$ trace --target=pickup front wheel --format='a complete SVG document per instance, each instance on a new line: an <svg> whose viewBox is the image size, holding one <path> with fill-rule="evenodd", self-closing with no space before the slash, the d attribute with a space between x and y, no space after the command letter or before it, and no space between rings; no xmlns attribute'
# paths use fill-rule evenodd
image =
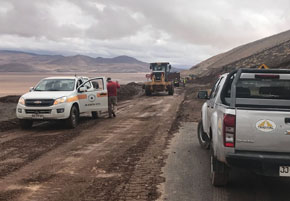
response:
<svg viewBox="0 0 290 201"><path fill-rule="evenodd" d="M69 118L66 121L67 127L69 128L73 128L77 127L79 118L79 113L78 109L74 104L71 109Z"/></svg>
<svg viewBox="0 0 290 201"><path fill-rule="evenodd" d="M205 132L204 133L202 121L201 121L198 123L198 127L197 132L198 138L200 145L203 149L209 149L210 145L210 140Z"/></svg>

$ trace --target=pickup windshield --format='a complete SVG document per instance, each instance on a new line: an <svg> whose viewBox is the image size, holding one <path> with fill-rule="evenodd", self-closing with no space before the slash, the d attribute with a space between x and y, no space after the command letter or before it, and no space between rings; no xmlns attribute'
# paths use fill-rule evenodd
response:
<svg viewBox="0 0 290 201"><path fill-rule="evenodd" d="M74 89L75 84L75 80L73 79L44 79L35 87L34 91L73 91Z"/></svg>

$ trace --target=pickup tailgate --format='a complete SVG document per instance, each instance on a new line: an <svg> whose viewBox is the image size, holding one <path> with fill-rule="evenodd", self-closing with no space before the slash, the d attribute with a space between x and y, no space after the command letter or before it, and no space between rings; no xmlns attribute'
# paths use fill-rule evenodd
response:
<svg viewBox="0 0 290 201"><path fill-rule="evenodd" d="M236 109L236 150L260 151L271 152L290 152L290 112L276 111L249 110L240 109Z"/></svg>

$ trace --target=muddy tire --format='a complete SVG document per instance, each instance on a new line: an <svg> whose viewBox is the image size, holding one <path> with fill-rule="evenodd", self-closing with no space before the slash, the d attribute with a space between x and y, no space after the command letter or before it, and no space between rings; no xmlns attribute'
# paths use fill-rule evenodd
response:
<svg viewBox="0 0 290 201"><path fill-rule="evenodd" d="M24 129L30 129L32 127L33 123L33 121L32 120L24 119L19 119L19 123L21 128Z"/></svg>
<svg viewBox="0 0 290 201"><path fill-rule="evenodd" d="M197 134L200 146L204 149L209 149L210 147L210 140L206 133L204 132L203 127L202 121L199 121L198 125Z"/></svg>
<svg viewBox="0 0 290 201"><path fill-rule="evenodd" d="M94 119L98 119L99 115L98 117L98 112L94 111L92 112L91 112L93 120Z"/></svg>
<svg viewBox="0 0 290 201"><path fill-rule="evenodd" d="M66 120L66 124L68 128L76 128L78 124L79 118L79 113L78 109L74 104L71 109L69 118Z"/></svg>
<svg viewBox="0 0 290 201"><path fill-rule="evenodd" d="M173 95L174 93L174 89L173 85L169 85L171 86L168 86L168 95Z"/></svg>
<svg viewBox="0 0 290 201"><path fill-rule="evenodd" d="M150 87L151 86L145 86L145 92L146 96L150 96L152 93Z"/></svg>
<svg viewBox="0 0 290 201"><path fill-rule="evenodd" d="M212 185L216 186L216 187L220 186L224 186L228 183L229 175L229 169L227 165L222 162L218 161L214 155L213 152L213 150L211 150L211 181Z"/></svg>

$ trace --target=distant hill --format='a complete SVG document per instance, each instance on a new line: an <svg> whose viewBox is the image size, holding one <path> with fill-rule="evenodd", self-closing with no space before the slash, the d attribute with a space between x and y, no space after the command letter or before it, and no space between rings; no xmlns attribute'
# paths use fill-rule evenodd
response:
<svg viewBox="0 0 290 201"><path fill-rule="evenodd" d="M284 32L253 42L240 46L229 51L215 56L208 59L194 66L190 70L182 72L185 74L194 74L201 78L208 81L214 79L219 75L225 72L228 72L240 68L255 68L263 63L267 65L271 68L290 68L290 30L285 32Z"/></svg>
<svg viewBox="0 0 290 201"><path fill-rule="evenodd" d="M0 72L87 72L110 73L126 73L149 72L149 64L138 60L132 57L126 56L120 56L113 58L105 58L99 57L95 58L87 56L81 55L70 56L54 55L42 55L31 53L22 52L14 51L0 50Z"/></svg>

